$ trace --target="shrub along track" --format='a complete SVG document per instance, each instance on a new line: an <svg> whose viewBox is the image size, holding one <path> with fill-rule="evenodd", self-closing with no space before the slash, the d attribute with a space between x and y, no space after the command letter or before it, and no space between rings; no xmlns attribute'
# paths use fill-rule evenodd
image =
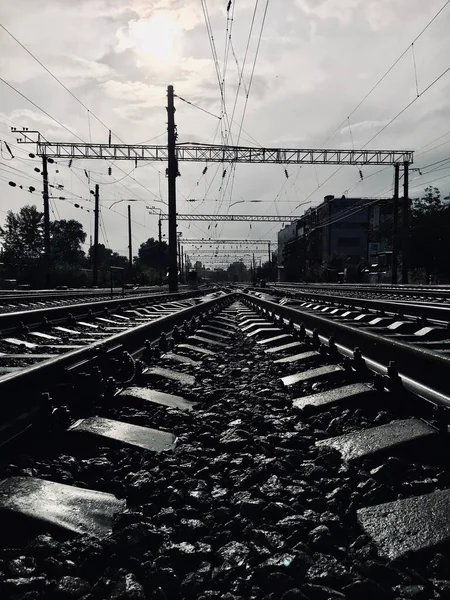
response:
<svg viewBox="0 0 450 600"><path fill-rule="evenodd" d="M165 367L196 376L194 385L161 378L151 378L151 388L180 395L198 404L189 413L152 404L137 407L127 403L124 396L98 398L91 412L110 418L173 432L178 438L174 451L160 454L130 447L68 446L65 431L53 431L51 441L44 446L29 440L33 453L18 447L12 456L3 456L0 477L31 476L114 494L127 500L127 509L115 517L111 536L99 539L80 536L64 541L57 535L27 533L21 541L0 551L0 576L3 598L73 598L233 600L245 598L276 600L352 598L448 598L448 555L430 553L424 561L408 557L391 562L378 557L375 547L357 524L356 508L415 493L420 485L432 490L450 483L448 464L426 466L415 460L388 459L381 465L374 461L349 466L333 449L315 446L315 441L375 422L383 423L408 411L392 402L388 392L378 406L362 407L356 412L328 411L319 415L293 408L292 395L281 383L280 376L287 374L258 343L240 331L241 323L228 311L208 322L217 329L202 326L197 336L218 341L210 332L228 336L227 347L187 340L216 353L205 357L197 351L176 346L174 352L202 364L182 364L148 349L145 357L150 367ZM297 389L297 396L334 387L328 380ZM149 385L145 374L135 383Z"/></svg>

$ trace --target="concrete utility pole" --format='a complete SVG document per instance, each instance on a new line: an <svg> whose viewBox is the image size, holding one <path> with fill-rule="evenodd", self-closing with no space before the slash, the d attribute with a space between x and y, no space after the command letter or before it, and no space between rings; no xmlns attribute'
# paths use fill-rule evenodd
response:
<svg viewBox="0 0 450 600"><path fill-rule="evenodd" d="M181 284L182 276L182 265L181 246L180 237L178 237L178 261L178 265L179 281Z"/></svg>
<svg viewBox="0 0 450 600"><path fill-rule="evenodd" d="M272 277L272 269L271 250L271 244L269 241L268 246L268 253L269 271L269 275L268 280L271 281Z"/></svg>
<svg viewBox="0 0 450 600"><path fill-rule="evenodd" d="M392 242L392 273L391 284L397 284L398 241L398 213L399 191L399 176L400 166L397 162L394 166L394 184L393 207L393 219Z"/></svg>
<svg viewBox="0 0 450 600"><path fill-rule="evenodd" d="M178 173L178 169L175 149L176 135L174 117L175 110L174 105L174 91L173 86L169 85L167 89L167 108L168 124L167 128L168 136L168 167L167 171L168 179L168 194L169 248L169 292L178 292L177 254L177 236L176 223L177 219L176 210L176 178Z"/></svg>
<svg viewBox="0 0 450 600"><path fill-rule="evenodd" d="M132 271L132 239L131 218L131 207L132 206L128 205L128 251L129 255L128 276L129 280L131 279Z"/></svg>
<svg viewBox="0 0 450 600"><path fill-rule="evenodd" d="M163 262L162 241L162 222L160 218L158 221L158 230L159 252L159 285L162 286L163 282Z"/></svg>
<svg viewBox="0 0 450 600"><path fill-rule="evenodd" d="M96 286L98 285L98 254L99 232L99 186L97 183L95 186L95 194L94 223L94 243L92 257L93 279L93 285Z"/></svg>
<svg viewBox="0 0 450 600"><path fill-rule="evenodd" d="M48 174L47 165L48 160L45 155L42 158L43 194L44 216L44 250L45 272L45 286L49 289L51 281L51 259L50 236L50 223L49 200Z"/></svg>
<svg viewBox="0 0 450 600"><path fill-rule="evenodd" d="M402 284L407 284L408 282L409 254L408 241L409 202L409 161L404 161L404 177L403 188L404 192L403 197L403 210L402 233Z"/></svg>

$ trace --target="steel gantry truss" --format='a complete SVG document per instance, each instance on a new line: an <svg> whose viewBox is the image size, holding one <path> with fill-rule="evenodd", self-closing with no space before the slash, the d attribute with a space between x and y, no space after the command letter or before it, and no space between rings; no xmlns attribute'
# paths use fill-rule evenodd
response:
<svg viewBox="0 0 450 600"><path fill-rule="evenodd" d="M203 249L198 249L190 250L191 255L193 252L197 255L226 256L236 255L241 254L247 255L258 254L266 254L268 250L264 249L244 250L213 250L207 248Z"/></svg>
<svg viewBox="0 0 450 600"><path fill-rule="evenodd" d="M110 131L109 143L79 143L53 142L43 139L39 132L26 129L19 132L22 136L18 143L36 143L36 154L42 157L43 165L44 193L45 253L48 279L50 271L50 238L47 163L56 158L81 159L132 160L137 165L138 160L167 162L168 192L168 215L159 218L169 220L169 291L177 291L178 287L177 233L176 226L177 220L195 221L237 221L292 222L297 217L289 216L269 216L259 217L252 215L176 215L176 179L179 175L178 166L179 161L232 164L247 163L294 165L310 164L333 165L394 165L397 169L403 162L404 170L404 212L407 213L408 201L408 168L413 162L413 151L408 150L332 149L299 149L246 147L187 143L183 144L176 144L177 135L175 122L174 89L170 84L167 89L167 146L156 145L112 144ZM407 214L403 220L403 271L406 276L402 282L407 283Z"/></svg>
<svg viewBox="0 0 450 600"><path fill-rule="evenodd" d="M183 238L182 241L183 244L215 244L219 245L226 244L237 244L235 245L244 244L250 244L248 245L257 244L263 244L267 245L271 240L260 240L230 239L189 239ZM275 241L271 243L276 243Z"/></svg>
<svg viewBox="0 0 450 600"><path fill-rule="evenodd" d="M175 149L177 161L199 162L248 163L281 164L285 165L300 164L360 165L392 165L405 162L413 163L413 150L366 150L265 148L191 144L177 144ZM20 133L24 136L20 143L35 142L37 146L37 155L52 158L122 160L168 161L168 147L160 145L141 145L86 143L77 143L42 141L39 131L26 131Z"/></svg>
<svg viewBox="0 0 450 600"><path fill-rule="evenodd" d="M227 221L242 221L265 222L292 222L301 218L290 215L288 216L270 215L209 215L187 214L181 214L177 213L177 221L208 221L212 222ZM158 214L161 220L169 220L169 214L150 213L153 214Z"/></svg>

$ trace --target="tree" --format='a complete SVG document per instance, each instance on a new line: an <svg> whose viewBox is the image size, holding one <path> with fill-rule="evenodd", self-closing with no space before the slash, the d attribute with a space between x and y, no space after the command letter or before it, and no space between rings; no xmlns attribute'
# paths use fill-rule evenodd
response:
<svg viewBox="0 0 450 600"><path fill-rule="evenodd" d="M231 281L238 282L249 281L249 277L247 268L243 261L236 261L229 265L227 272Z"/></svg>
<svg viewBox="0 0 450 600"><path fill-rule="evenodd" d="M167 271L169 264L168 246L166 242L162 241L161 244L153 238L149 238L146 242L142 243L138 251L139 260L145 265L159 271L160 267L165 272Z"/></svg>
<svg viewBox="0 0 450 600"><path fill-rule="evenodd" d="M5 258L11 261L18 266L27 261L39 259L43 252L43 213L39 212L35 206L28 205L21 208L18 214L10 210L7 214L5 226L0 229L0 235L3 241L4 251Z"/></svg>
<svg viewBox="0 0 450 600"><path fill-rule="evenodd" d="M109 269L111 266L127 268L128 264L128 259L124 256L108 248L103 244L98 244L98 259L99 269L102 270ZM92 265L93 256L94 248L90 247L88 255L89 255L90 264Z"/></svg>
<svg viewBox="0 0 450 600"><path fill-rule="evenodd" d="M3 242L3 259L5 266L5 276L17 279L35 285L43 282L43 252L44 248L43 231L43 213L39 212L35 206L26 206L21 208L19 212L8 211L4 227L0 228L0 236Z"/></svg>
<svg viewBox="0 0 450 600"><path fill-rule="evenodd" d="M450 242L448 234L450 227L450 207L448 203L442 201L439 189L435 187L426 187L424 197L413 200L411 204L411 213L409 233L410 265L411 269L423 269L427 283L432 275L436 278L449 280L450 274Z"/></svg>
<svg viewBox="0 0 450 600"><path fill-rule="evenodd" d="M51 253L54 264L65 263L72 266L81 264L85 254L81 247L86 238L86 233L84 232L82 224L75 220L62 220L51 222Z"/></svg>

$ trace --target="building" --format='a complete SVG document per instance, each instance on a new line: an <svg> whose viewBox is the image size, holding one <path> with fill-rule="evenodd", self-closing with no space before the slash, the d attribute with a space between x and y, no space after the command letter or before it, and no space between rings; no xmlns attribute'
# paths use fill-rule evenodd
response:
<svg viewBox="0 0 450 600"><path fill-rule="evenodd" d="M337 198L329 194L319 206L308 209L300 220L285 227L278 233L279 253L282 267L279 271L280 279L288 280L316 279L323 274L324 270L335 270L346 267L356 270L358 266L369 264L374 261L378 252L391 249L389 245L379 232L382 227L389 227L388 222L392 217L392 203L390 199L368 198L348 198L344 196Z"/></svg>

